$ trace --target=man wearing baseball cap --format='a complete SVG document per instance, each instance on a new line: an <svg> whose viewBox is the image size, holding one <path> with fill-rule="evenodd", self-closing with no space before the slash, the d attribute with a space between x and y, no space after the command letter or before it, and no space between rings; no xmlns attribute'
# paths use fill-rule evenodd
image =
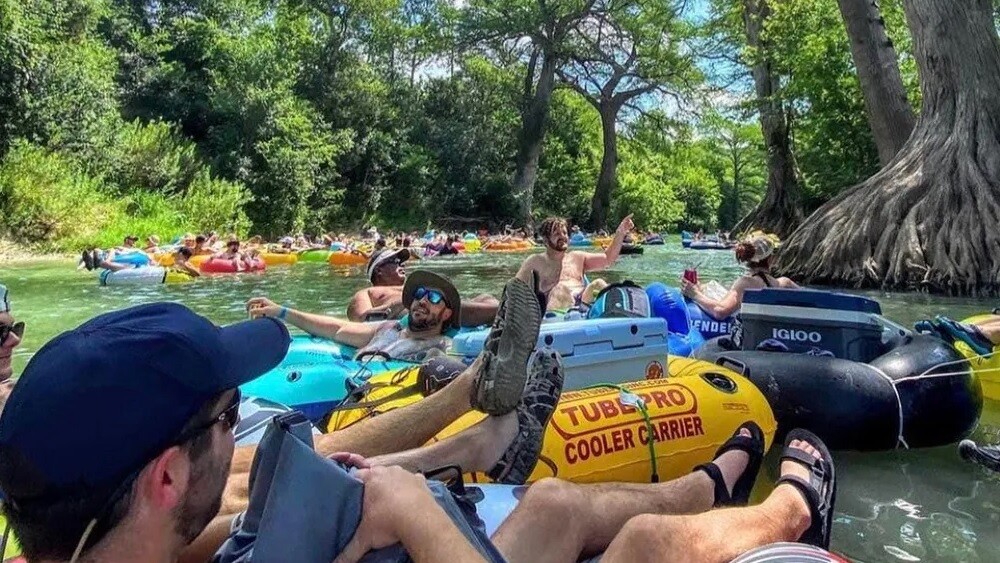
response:
<svg viewBox="0 0 1000 563"><path fill-rule="evenodd" d="M286 354L290 338L283 324L267 318L220 328L181 305L159 302L102 315L52 340L35 354L17 383L0 418L0 490L5 514L28 560L94 560L164 561L174 559L217 513L234 449L232 430L238 420L239 386L275 367Z"/></svg>
<svg viewBox="0 0 1000 563"><path fill-rule="evenodd" d="M348 305L347 314L349 320L360 322L371 320L400 319L406 314L406 307L403 302L403 287L406 280L406 274L403 264L415 255L407 248L399 249L385 250L374 252L367 263L366 276L372 287L357 291ZM499 303L495 297L483 294L465 301L459 326L475 327L492 323L497 311Z"/></svg>
<svg viewBox="0 0 1000 563"><path fill-rule="evenodd" d="M403 264L413 256L407 248L377 251L368 259L365 274L372 287L362 289L355 293L347 308L348 319L354 321L397 319L401 317L405 310L402 303L402 292L406 277Z"/></svg>
<svg viewBox="0 0 1000 563"><path fill-rule="evenodd" d="M393 320L377 323L357 322L334 317L303 312L279 305L264 297L253 298L246 304L251 317L268 317L280 319L316 336L329 339L359 349L358 358L374 355L383 355L389 358L404 361L421 362L439 352L444 352L451 343L445 332L458 327L464 309L458 291L446 278L426 270L418 270L407 276L401 291L402 307L410 311L406 323Z"/></svg>

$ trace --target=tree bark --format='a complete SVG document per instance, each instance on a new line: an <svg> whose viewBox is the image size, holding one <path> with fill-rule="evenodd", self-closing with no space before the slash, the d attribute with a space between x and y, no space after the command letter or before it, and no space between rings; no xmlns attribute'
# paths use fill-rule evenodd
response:
<svg viewBox="0 0 1000 563"><path fill-rule="evenodd" d="M839 0L839 5L846 27L852 54L861 85L868 119L883 167L889 164L908 139L915 125L916 117L909 103L901 76L896 51L886 33L885 26L876 0Z"/></svg>
<svg viewBox="0 0 1000 563"><path fill-rule="evenodd" d="M1000 294L1000 231L996 227L1000 218L1000 45L988 0L906 0L904 8L914 41L914 52L921 78L924 109L909 140L890 165L865 182L848 190L816 211L789 240L780 257L780 270L805 282L855 286L930 290L955 294Z"/></svg>
<svg viewBox="0 0 1000 563"><path fill-rule="evenodd" d="M607 226L607 218L610 207L611 196L618 183L617 176L618 151L617 146L617 117L620 107L607 100L602 100L599 106L599 112L601 117L603 144L603 154L601 168L592 200L591 213L588 223L590 227L596 230Z"/></svg>
<svg viewBox="0 0 1000 563"><path fill-rule="evenodd" d="M748 46L756 51L757 57L752 69L764 141L768 156L768 184L765 196L757 207L737 223L733 231L740 232L761 229L783 237L791 233L804 218L799 203L799 186L791 150L789 128L783 104L777 96L780 87L779 78L773 70L768 53L769 47L762 37L764 24L771 13L767 0L743 0L743 14Z"/></svg>
<svg viewBox="0 0 1000 563"><path fill-rule="evenodd" d="M533 94L522 112L522 126L519 136L518 151L516 159L516 170L512 183L513 194L517 201L520 221L529 231L533 230L532 204L534 184L537 178L539 161L543 146L545 129L555 83L557 63L552 54L543 51L541 68Z"/></svg>

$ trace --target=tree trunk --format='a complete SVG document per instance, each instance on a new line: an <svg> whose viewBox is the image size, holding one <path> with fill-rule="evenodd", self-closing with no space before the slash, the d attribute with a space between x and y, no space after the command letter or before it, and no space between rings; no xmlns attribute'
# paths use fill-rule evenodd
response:
<svg viewBox="0 0 1000 563"><path fill-rule="evenodd" d="M555 58L549 53L542 53L543 59L538 80L535 86L534 94L522 112L522 125L519 137L519 146L516 161L516 171L512 182L513 194L517 201L519 210L519 220L529 231L533 230L532 206L533 190L538 172L538 166L544 140L545 128L554 87L557 64Z"/></svg>
<svg viewBox="0 0 1000 563"><path fill-rule="evenodd" d="M773 72L769 54L769 47L762 37L764 24L771 12L766 0L743 0L743 13L748 46L754 50L758 58L752 69L764 141L768 155L768 182L766 195L757 207L737 223L733 230L739 233L759 229L784 237L795 229L804 218L799 205L799 187L790 145L789 127L783 104L777 96L779 88L779 77Z"/></svg>
<svg viewBox="0 0 1000 563"><path fill-rule="evenodd" d="M921 78L924 109L909 140L890 165L865 182L850 189L816 211L789 240L780 258L782 272L808 283L825 283L859 287L914 288L958 294L1000 294L1000 231L996 227L1000 218L1000 45L988 0L906 0L904 7L914 41L914 52Z"/></svg>
<svg viewBox="0 0 1000 563"><path fill-rule="evenodd" d="M867 116L883 167L889 164L908 139L915 125L916 117L908 101L898 65L897 54L891 41L886 34L885 26L876 0L839 0L840 9L846 26L852 53L862 88Z"/></svg>
<svg viewBox="0 0 1000 563"><path fill-rule="evenodd" d="M619 108L609 101L602 100L599 107L599 111L601 118L603 142L603 155L600 173L592 200L591 214L588 223L592 229L597 230L607 226L607 216L610 208L611 196L617 185L617 168L618 158L616 125Z"/></svg>

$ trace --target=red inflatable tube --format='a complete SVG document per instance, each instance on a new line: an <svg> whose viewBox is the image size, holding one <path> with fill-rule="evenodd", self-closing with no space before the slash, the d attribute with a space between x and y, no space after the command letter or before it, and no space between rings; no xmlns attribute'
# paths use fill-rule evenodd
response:
<svg viewBox="0 0 1000 563"><path fill-rule="evenodd" d="M213 258L205 261L200 267L200 271L204 273L229 273L252 272L261 272L266 269L266 265L262 259L258 257L251 260L249 269L241 270L237 270L232 261L227 259Z"/></svg>

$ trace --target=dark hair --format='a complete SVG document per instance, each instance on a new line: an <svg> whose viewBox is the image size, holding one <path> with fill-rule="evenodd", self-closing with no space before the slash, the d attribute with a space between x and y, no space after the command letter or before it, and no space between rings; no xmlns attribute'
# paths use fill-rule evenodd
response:
<svg viewBox="0 0 1000 563"><path fill-rule="evenodd" d="M751 242L745 241L739 243L735 248L735 254L736 258L739 262L747 264L748 267L755 268L769 268L772 260L773 255L767 257L757 262L750 262L756 251L755 245Z"/></svg>
<svg viewBox="0 0 1000 563"><path fill-rule="evenodd" d="M100 542L110 531L119 526L132 507L138 470L122 482L117 482L99 487L76 488L71 491L62 491L57 496L38 500L15 501L16 508L9 503L3 504L3 513L20 544L24 555L30 561L45 559L66 560L70 558L91 520L103 513L84 544L84 552ZM206 431L197 434L181 446L188 454L193 464L201 463L211 448L213 433ZM204 404L185 426L181 434L202 425L215 413L223 393ZM30 463L22 457L5 452L0 458L0 472L7 473L24 471L14 466ZM116 493L120 497L108 504Z"/></svg>
<svg viewBox="0 0 1000 563"><path fill-rule="evenodd" d="M195 238L195 242L198 243L203 243L207 240L205 236L203 235L197 235Z"/></svg>
<svg viewBox="0 0 1000 563"><path fill-rule="evenodd" d="M192 254L193 254L190 248L184 247L183 246L178 248L177 252L186 258L191 258Z"/></svg>
<svg viewBox="0 0 1000 563"><path fill-rule="evenodd" d="M565 219L554 217L549 217L542 222L539 228L540 233L543 238L547 238L560 226L566 227L567 223Z"/></svg>

